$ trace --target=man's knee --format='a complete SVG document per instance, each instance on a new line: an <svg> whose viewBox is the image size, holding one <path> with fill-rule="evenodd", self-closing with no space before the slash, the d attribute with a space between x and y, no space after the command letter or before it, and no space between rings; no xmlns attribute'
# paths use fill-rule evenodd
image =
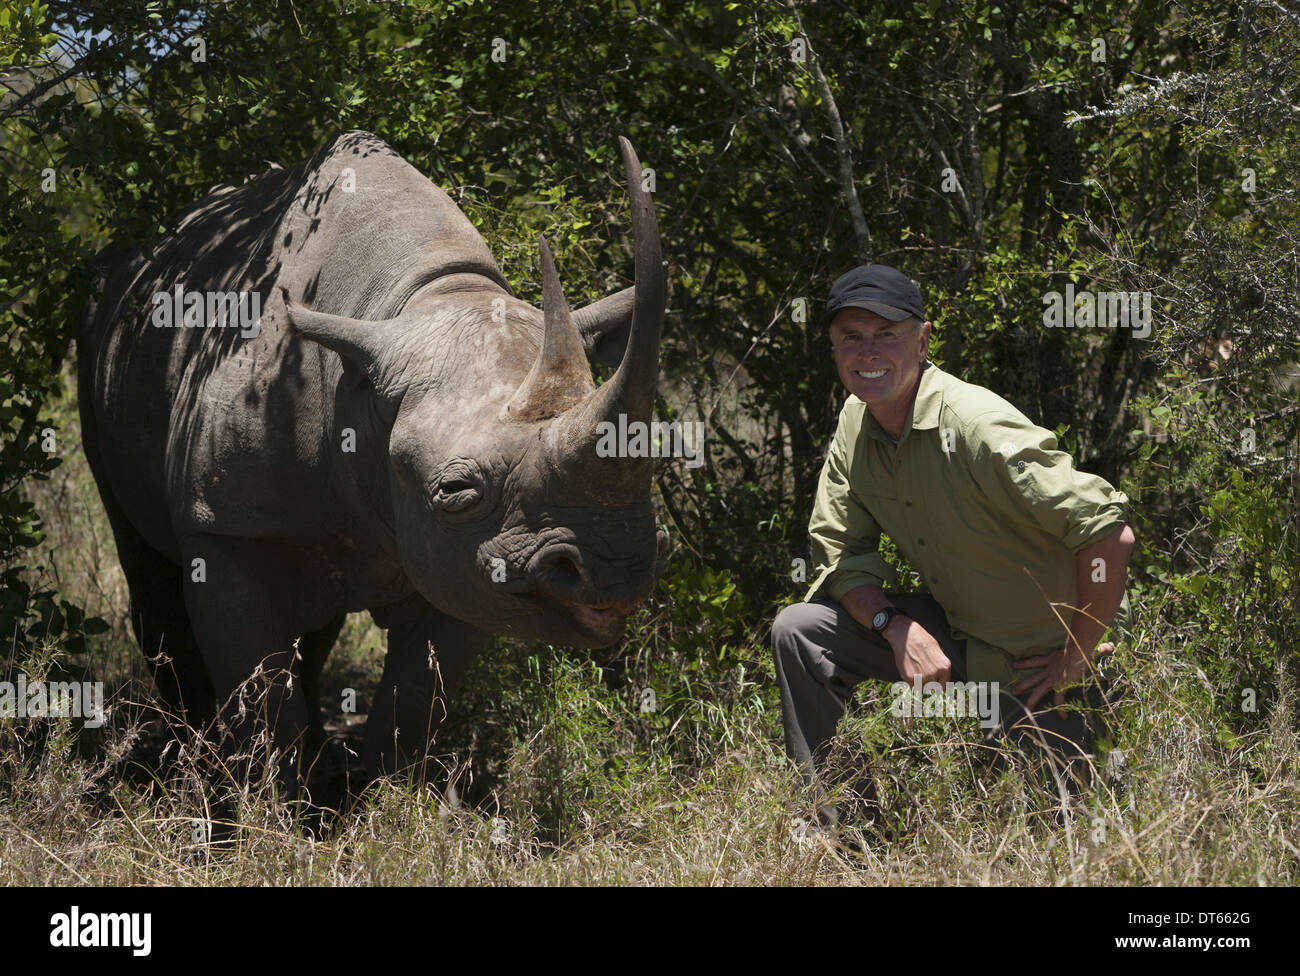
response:
<svg viewBox="0 0 1300 976"><path fill-rule="evenodd" d="M828 613L834 613L825 603L805 603L792 604L783 609L774 620L772 630L772 646L778 674L784 680L796 674L808 675L822 685L829 681L834 671L828 657L828 641L832 636L828 627Z"/></svg>
<svg viewBox="0 0 1300 976"><path fill-rule="evenodd" d="M812 603L796 603L786 607L777 614L772 626L772 643L774 651L779 655L784 654L797 653L800 642L799 638L807 634L817 626L822 608Z"/></svg>

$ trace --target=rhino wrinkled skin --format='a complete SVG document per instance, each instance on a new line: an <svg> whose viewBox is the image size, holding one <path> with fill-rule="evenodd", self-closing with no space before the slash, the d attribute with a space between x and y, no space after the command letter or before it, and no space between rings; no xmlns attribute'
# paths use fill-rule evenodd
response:
<svg viewBox="0 0 1300 976"><path fill-rule="evenodd" d="M665 287L656 220L632 146L620 139L631 202L636 284L570 315L546 243L541 241L544 312L515 298L484 241L450 198L373 134L344 132L305 163L214 191L181 215L173 233L153 248L107 265L78 343L80 407L87 455L107 510L130 591L132 624L165 702L193 724L206 722L259 667L279 675L266 713L276 746L321 742L318 677L346 613L367 609L389 635L384 671L366 722L366 763L376 775L422 764L449 699L490 632L581 647L605 646L620 638L628 611L649 595L662 545L651 505L651 460L597 457L595 427L601 420L651 419ZM255 324L206 320L202 295L238 293L261 315ZM265 726L228 706L225 715L239 742ZM619 367L597 388L587 357ZM200 295L187 322L182 301L191 292Z"/></svg>

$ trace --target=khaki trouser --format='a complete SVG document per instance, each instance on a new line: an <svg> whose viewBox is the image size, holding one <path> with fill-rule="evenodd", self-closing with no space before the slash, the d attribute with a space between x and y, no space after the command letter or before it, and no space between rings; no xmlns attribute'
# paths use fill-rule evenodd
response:
<svg viewBox="0 0 1300 976"><path fill-rule="evenodd" d="M812 785L855 685L868 678L892 682L902 681L889 642L861 624L836 602L820 601L787 606L773 623L773 648L781 695L786 751L800 769L806 784ZM1088 751L1094 734L1088 715L1070 710L1062 720L1051 706L1055 694L1046 695L1032 716L1028 716L1021 701L1006 688L999 689L1000 723L990 730L990 738L1004 736L1023 751L1045 753L1060 772ZM927 593L887 594L891 602L926 629L938 642L952 663L952 681L966 681L965 641L953 639L941 606ZM1082 700L1094 706L1101 705L1100 696L1088 693ZM1077 691L1066 700L1079 701ZM995 759L995 768L1001 765L1001 755Z"/></svg>

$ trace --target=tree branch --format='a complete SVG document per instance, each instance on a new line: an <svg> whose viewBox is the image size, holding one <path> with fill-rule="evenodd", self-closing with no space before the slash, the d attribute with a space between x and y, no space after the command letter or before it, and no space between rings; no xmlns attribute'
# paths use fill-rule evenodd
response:
<svg viewBox="0 0 1300 976"><path fill-rule="evenodd" d="M827 79L820 66L819 58L812 47L811 40L804 28L794 0L786 0L786 5L793 15L798 30L808 41L808 64L818 89L819 95L826 109L837 152L840 188L849 210L858 246L859 257L865 264L873 261L873 242L857 192L853 174L853 163L841 116Z"/></svg>

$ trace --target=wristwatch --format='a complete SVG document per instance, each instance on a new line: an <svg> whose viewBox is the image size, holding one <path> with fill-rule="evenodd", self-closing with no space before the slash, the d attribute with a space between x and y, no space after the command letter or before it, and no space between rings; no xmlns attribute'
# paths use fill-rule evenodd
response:
<svg viewBox="0 0 1300 976"><path fill-rule="evenodd" d="M871 629L878 634L882 635L895 615L899 615L908 616L905 612L898 608L892 605L884 608L876 613L872 618Z"/></svg>

